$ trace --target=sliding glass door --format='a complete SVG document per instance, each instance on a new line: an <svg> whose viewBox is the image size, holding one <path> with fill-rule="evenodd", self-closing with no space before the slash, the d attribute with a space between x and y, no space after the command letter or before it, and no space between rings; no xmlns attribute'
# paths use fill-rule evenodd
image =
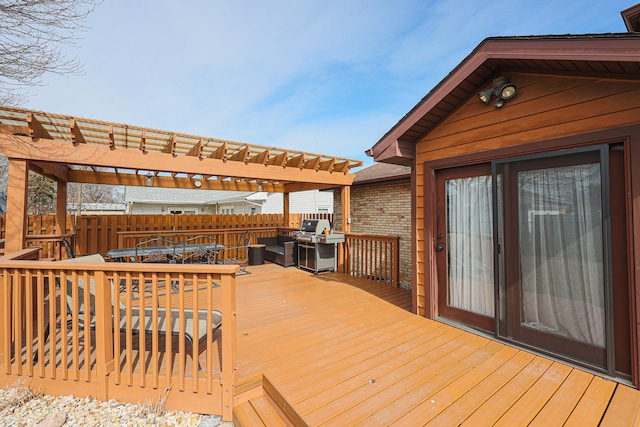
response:
<svg viewBox="0 0 640 427"><path fill-rule="evenodd" d="M621 144L562 151L495 161L491 163L445 169L436 172L436 244L438 311L439 315L495 334L503 338L612 374L631 372L629 329L628 282L624 169L624 153Z"/></svg>
<svg viewBox="0 0 640 427"><path fill-rule="evenodd" d="M492 182L489 164L452 169L439 173L437 183L439 197L438 234L437 253L440 279L439 310L442 315L487 330L494 330L495 301L494 280L493 219Z"/></svg>
<svg viewBox="0 0 640 427"><path fill-rule="evenodd" d="M596 150L565 155L514 160L496 164L496 173L500 181L497 213L500 217L499 245L505 249L503 253L504 279L500 287L504 312L499 333L504 336L529 345L583 361L600 368L607 367L610 284L608 232L605 221L608 217L608 204L603 177L607 176L607 150Z"/></svg>

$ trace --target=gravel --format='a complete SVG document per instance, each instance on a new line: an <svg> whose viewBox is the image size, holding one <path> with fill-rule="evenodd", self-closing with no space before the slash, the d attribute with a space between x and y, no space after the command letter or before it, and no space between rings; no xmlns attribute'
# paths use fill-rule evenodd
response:
<svg viewBox="0 0 640 427"><path fill-rule="evenodd" d="M132 404L124 403L114 400L103 402L90 397L80 398L72 396L54 396L43 395L33 397L25 403L21 401L0 410L0 422L2 426L36 426L40 425L49 427L62 426L151 426L155 427L172 426L184 426L215 427L221 425L221 418L217 416L210 416L188 412L172 411L162 411L149 404ZM0 394L0 400L7 397L14 392L10 389L1 389ZM233 425L230 423L222 423L222 425Z"/></svg>

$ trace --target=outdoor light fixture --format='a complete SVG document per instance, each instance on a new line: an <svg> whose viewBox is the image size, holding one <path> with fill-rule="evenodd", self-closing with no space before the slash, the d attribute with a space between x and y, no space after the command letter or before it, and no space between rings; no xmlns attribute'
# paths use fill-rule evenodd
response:
<svg viewBox="0 0 640 427"><path fill-rule="evenodd" d="M505 103L505 101L515 96L517 89L515 85L509 81L507 77L502 76L493 80L492 87L483 91L478 94L479 99L486 104L490 102L491 98L495 95L496 99L494 105L498 108L502 107Z"/></svg>
<svg viewBox="0 0 640 427"><path fill-rule="evenodd" d="M146 187L153 187L154 183L154 175L150 172L149 172L145 175L145 179L144 182Z"/></svg>
<svg viewBox="0 0 640 427"><path fill-rule="evenodd" d="M193 181L193 186L197 188L198 188L202 187L202 183L203 184L201 180L199 179L197 179Z"/></svg>
<svg viewBox="0 0 640 427"><path fill-rule="evenodd" d="M261 192L263 191L263 187L262 182L258 182L258 191Z"/></svg>

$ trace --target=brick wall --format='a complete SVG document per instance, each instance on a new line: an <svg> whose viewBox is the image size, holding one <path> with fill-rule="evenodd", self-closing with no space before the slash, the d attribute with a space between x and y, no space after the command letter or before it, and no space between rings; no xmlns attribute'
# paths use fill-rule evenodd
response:
<svg viewBox="0 0 640 427"><path fill-rule="evenodd" d="M364 186L351 186L351 231L355 233L371 234L400 237L400 270L399 277L402 287L411 287L412 268L411 261L411 193L410 182ZM340 191L336 190L334 197L334 227L339 231L342 223L342 216Z"/></svg>

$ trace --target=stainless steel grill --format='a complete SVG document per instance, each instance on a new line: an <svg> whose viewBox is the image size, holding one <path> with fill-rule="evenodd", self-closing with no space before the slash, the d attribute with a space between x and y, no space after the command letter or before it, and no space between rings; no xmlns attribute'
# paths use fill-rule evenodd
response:
<svg viewBox="0 0 640 427"><path fill-rule="evenodd" d="M336 255L337 249L336 244L345 241L344 234L333 233L329 221L324 219L314 220L303 220L300 231L294 234L294 236L298 242L298 267L312 271L316 274L321 271L336 271Z"/></svg>

